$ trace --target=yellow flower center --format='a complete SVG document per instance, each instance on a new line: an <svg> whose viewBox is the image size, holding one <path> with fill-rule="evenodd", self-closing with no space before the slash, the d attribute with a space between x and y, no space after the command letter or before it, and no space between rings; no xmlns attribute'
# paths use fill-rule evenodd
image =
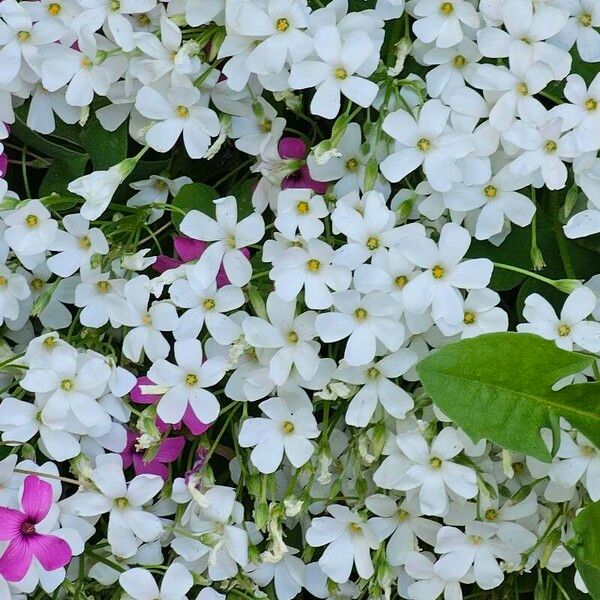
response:
<svg viewBox="0 0 600 600"><path fill-rule="evenodd" d="M434 278L439 279L443 277L444 273L444 268L438 265L435 265L432 269L432 274Z"/></svg>
<svg viewBox="0 0 600 600"><path fill-rule="evenodd" d="M585 13L580 16L580 23L585 27L590 27L592 24L592 16L589 14Z"/></svg>
<svg viewBox="0 0 600 600"><path fill-rule="evenodd" d="M108 281L104 280L102 281L97 282L96 287L99 292L104 294L108 292L110 288L110 284Z"/></svg>
<svg viewBox="0 0 600 600"><path fill-rule="evenodd" d="M370 367L367 371L367 377L370 379L374 379L378 377L380 373L380 371L375 367Z"/></svg>
<svg viewBox="0 0 600 600"><path fill-rule="evenodd" d="M548 140L545 144L545 148L546 152L550 154L554 153L557 149L557 144L556 142L552 140Z"/></svg>
<svg viewBox="0 0 600 600"><path fill-rule="evenodd" d="M87 236L84 236L80 238L78 243L80 247L81 248L85 250L89 249L91 246L91 242Z"/></svg>
<svg viewBox="0 0 600 600"><path fill-rule="evenodd" d="M153 185L155 189L159 191L163 191L167 188L167 184L164 180L160 179L156 179Z"/></svg>
<svg viewBox="0 0 600 600"><path fill-rule="evenodd" d="M517 85L517 92L521 95L526 97L529 93L528 87L526 83L522 82Z"/></svg>
<svg viewBox="0 0 600 600"><path fill-rule="evenodd" d="M404 522L405 521L410 517L410 513L403 509L399 509L397 513L397 517L400 522Z"/></svg>
<svg viewBox="0 0 600 600"><path fill-rule="evenodd" d="M81 60L81 66L86 69L90 69L92 67L93 63L91 59L87 57L83 57Z"/></svg>
<svg viewBox="0 0 600 600"><path fill-rule="evenodd" d="M190 373L186 375L185 381L186 385L191 386L195 386L198 382L198 376L192 373Z"/></svg>
<svg viewBox="0 0 600 600"><path fill-rule="evenodd" d="M372 236L367 239L366 244L367 248L372 251L376 250L379 246L379 241L377 237L373 236Z"/></svg>
<svg viewBox="0 0 600 600"><path fill-rule="evenodd" d="M525 464L522 462L518 461L514 463L513 462L512 467L513 471L517 474L523 474L525 471Z"/></svg>
<svg viewBox="0 0 600 600"><path fill-rule="evenodd" d="M148 313L147 313L142 317L141 321L143 325L148 326L152 324L152 318L150 314Z"/></svg>
<svg viewBox="0 0 600 600"><path fill-rule="evenodd" d="M215 308L216 304L214 299L210 298L206 298L202 303L203 308L206 310L211 310Z"/></svg>
<svg viewBox="0 0 600 600"><path fill-rule="evenodd" d="M31 33L23 30L18 32L17 37L18 41L22 42L22 43L26 42L30 39L31 35Z"/></svg>
<svg viewBox="0 0 600 600"><path fill-rule="evenodd" d="M467 61L465 57L461 55L458 55L454 58L453 63L455 68L460 68L464 67Z"/></svg>
<svg viewBox="0 0 600 600"><path fill-rule="evenodd" d="M290 343L294 344L297 343L299 338L296 332L294 331L290 331L287 335L287 339Z"/></svg>
<svg viewBox="0 0 600 600"><path fill-rule="evenodd" d="M321 266L321 262L316 259L312 259L308 260L306 265L308 270L312 272L315 272L319 270Z"/></svg>
<svg viewBox="0 0 600 600"><path fill-rule="evenodd" d="M8 282L7 278L5 277L0 275L0 287L4 287Z"/></svg>
<svg viewBox="0 0 600 600"><path fill-rule="evenodd" d="M494 521L497 519L498 515L497 511L491 508L486 510L485 515L485 519L489 521Z"/></svg>
<svg viewBox="0 0 600 600"><path fill-rule="evenodd" d="M285 421L282 428L284 433L289 434L293 433L295 429L295 428L293 423L289 421Z"/></svg>
<svg viewBox="0 0 600 600"><path fill-rule="evenodd" d="M51 349L55 347L56 343L56 338L52 336L48 336L50 337L45 338L42 344L46 349Z"/></svg>
<svg viewBox="0 0 600 600"><path fill-rule="evenodd" d="M571 329L568 325L563 324L558 326L558 333L560 337L566 337L570 335Z"/></svg>
<svg viewBox="0 0 600 600"><path fill-rule="evenodd" d="M364 321L367 317L368 316L368 312L363 308L358 307L354 312L355 316L358 321Z"/></svg>
<svg viewBox="0 0 600 600"><path fill-rule="evenodd" d="M345 80L346 79L348 75L346 69L342 67L339 67L334 70L334 75L337 79L341 80Z"/></svg>
<svg viewBox="0 0 600 600"><path fill-rule="evenodd" d="M596 110L598 106L598 102L594 99L591 98L586 101L585 106L588 111L592 112Z"/></svg>
<svg viewBox="0 0 600 600"><path fill-rule="evenodd" d="M63 379L60 384L61 389L64 391L68 391L72 390L74 384L72 380L68 379Z"/></svg>
<svg viewBox="0 0 600 600"><path fill-rule="evenodd" d="M394 281L396 286L402 289L404 287L405 287L408 282L408 278L404 275L401 275L396 277Z"/></svg>
<svg viewBox="0 0 600 600"><path fill-rule="evenodd" d="M301 201L297 203L296 209L297 213L303 215L309 212L309 207L310 209L309 203L306 201Z"/></svg>
<svg viewBox="0 0 600 600"><path fill-rule="evenodd" d="M351 532L356 534L362 532L362 526L359 524L355 523L351 523L349 526Z"/></svg>
<svg viewBox="0 0 600 600"><path fill-rule="evenodd" d="M260 124L260 128L263 132L268 133L272 130L272 121L268 119L264 119Z"/></svg>
<svg viewBox="0 0 600 600"><path fill-rule="evenodd" d="M227 246L232 249L235 249L236 245L236 239L234 235L232 234L230 235L228 235L225 241L226 241Z"/></svg>
<svg viewBox="0 0 600 600"><path fill-rule="evenodd" d="M177 116L181 118L185 118L189 116L189 111L187 107L180 105L181 106L177 106L176 111Z"/></svg>
<svg viewBox="0 0 600 600"><path fill-rule="evenodd" d="M583 456L588 458L594 455L596 451L593 447L589 446L583 446L581 451Z"/></svg>
<svg viewBox="0 0 600 600"><path fill-rule="evenodd" d="M443 2L440 6L440 10L444 15L448 15L452 13L454 9L453 4L450 2Z"/></svg>
<svg viewBox="0 0 600 600"><path fill-rule="evenodd" d="M52 16L56 16L60 14L62 10L61 4L53 2L48 5L47 9L48 13Z"/></svg>
<svg viewBox="0 0 600 600"><path fill-rule="evenodd" d="M484 188L484 192L487 197L490 198L495 198L497 194L497 189L494 185L489 185Z"/></svg>
<svg viewBox="0 0 600 600"><path fill-rule="evenodd" d="M431 143L428 139L424 138L421 138L417 143L417 147L420 151L425 152L429 151L431 147Z"/></svg>
<svg viewBox="0 0 600 600"><path fill-rule="evenodd" d="M138 25L142 27L145 27L149 25L151 21L148 15L144 13L140 14L137 18Z"/></svg>
<svg viewBox="0 0 600 600"><path fill-rule="evenodd" d="M288 30L290 26L289 20L286 18L278 18L276 22L276 29L280 32L284 32Z"/></svg>
<svg viewBox="0 0 600 600"><path fill-rule="evenodd" d="M464 314L463 322L468 325L473 324L475 321L476 315L472 312L467 310Z"/></svg>
<svg viewBox="0 0 600 600"><path fill-rule="evenodd" d="M346 170L350 172L355 172L358 168L358 162L355 158L351 158L346 162L345 166Z"/></svg>
<svg viewBox="0 0 600 600"><path fill-rule="evenodd" d="M120 497L115 500L115 505L120 509L124 509L128 507L129 503L128 499L125 497Z"/></svg>
<svg viewBox="0 0 600 600"><path fill-rule="evenodd" d="M44 283L40 278L36 278L32 280L31 285L34 290L38 291L42 289Z"/></svg>
<svg viewBox="0 0 600 600"><path fill-rule="evenodd" d="M25 222L26 224L29 228L33 228L37 226L39 222L39 218L35 215L31 214L25 218Z"/></svg>
<svg viewBox="0 0 600 600"><path fill-rule="evenodd" d="M120 0L110 0L109 5L110 10L114 11L118 11L120 8L121 7Z"/></svg>
<svg viewBox="0 0 600 600"><path fill-rule="evenodd" d="M432 469L437 470L441 468L442 462L438 457L432 457L430 460L430 465Z"/></svg>
<svg viewBox="0 0 600 600"><path fill-rule="evenodd" d="M483 541L483 540L480 536L476 535L471 535L470 538L471 543L474 545L480 545Z"/></svg>

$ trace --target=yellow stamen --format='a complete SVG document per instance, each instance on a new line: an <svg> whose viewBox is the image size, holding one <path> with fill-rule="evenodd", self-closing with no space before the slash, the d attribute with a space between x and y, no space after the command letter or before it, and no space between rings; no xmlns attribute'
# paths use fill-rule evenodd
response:
<svg viewBox="0 0 600 600"><path fill-rule="evenodd" d="M309 271L314 272L318 271L320 269L321 265L320 261L319 261L315 259L311 259L307 261L307 265L306 265Z"/></svg>
<svg viewBox="0 0 600 600"><path fill-rule="evenodd" d="M557 144L554 140L550 140L546 142L544 147L545 147L546 152L550 154L554 153L557 149Z"/></svg>
<svg viewBox="0 0 600 600"><path fill-rule="evenodd" d="M23 30L18 32L17 37L18 41L22 43L26 42L30 39L31 35L31 33Z"/></svg>
<svg viewBox="0 0 600 600"><path fill-rule="evenodd" d="M56 16L60 14L62 10L61 4L53 2L48 5L47 9L48 13L52 16Z"/></svg>
<svg viewBox="0 0 600 600"><path fill-rule="evenodd" d="M293 344L297 343L299 338L296 332L295 331L291 331L287 334L287 338L289 342Z"/></svg>
<svg viewBox="0 0 600 600"><path fill-rule="evenodd" d="M280 32L284 32L288 30L290 26L289 20L286 18L278 18L276 22L276 29Z"/></svg>
<svg viewBox="0 0 600 600"><path fill-rule="evenodd" d="M198 383L198 379L197 375L196 375L192 373L186 375L185 381L186 385L190 386L194 386Z"/></svg>
<svg viewBox="0 0 600 600"><path fill-rule="evenodd" d="M206 310L211 310L215 308L216 304L214 299L210 298L206 298L202 303L203 308Z"/></svg>
<svg viewBox="0 0 600 600"><path fill-rule="evenodd" d="M425 152L429 151L431 147L431 143L428 139L424 138L421 138L417 143L417 147L420 151Z"/></svg>
<svg viewBox="0 0 600 600"><path fill-rule="evenodd" d="M64 391L68 391L72 390L74 384L72 380L68 379L63 379L60 384L61 389Z"/></svg>
<svg viewBox="0 0 600 600"><path fill-rule="evenodd" d="M185 118L188 117L189 113L189 109L187 107L180 105L181 106L177 106L176 111L177 116L181 118Z"/></svg>
<svg viewBox="0 0 600 600"><path fill-rule="evenodd" d="M355 318L359 321L363 321L367 318L368 314L368 312L363 308L358 307L354 312L355 316Z"/></svg>
<svg viewBox="0 0 600 600"><path fill-rule="evenodd" d="M592 16L589 14L585 13L580 16L580 23L585 27L590 27L592 24Z"/></svg>
<svg viewBox="0 0 600 600"><path fill-rule="evenodd" d="M108 292L110 288L110 284L108 281L104 280L102 281L97 282L96 287L99 292L104 294Z"/></svg>
<svg viewBox="0 0 600 600"><path fill-rule="evenodd" d="M284 422L284 423L282 428L284 433L289 434L293 433L295 429L294 424L289 421Z"/></svg>
<svg viewBox="0 0 600 600"><path fill-rule="evenodd" d="M31 214L26 217L25 221L26 225L30 228L36 227L39 222L39 218L35 215Z"/></svg>
<svg viewBox="0 0 600 600"><path fill-rule="evenodd" d="M444 268L438 265L435 265L432 269L432 274L434 278L439 279L443 277L444 273Z"/></svg>
<svg viewBox="0 0 600 600"><path fill-rule="evenodd" d="M345 80L346 79L348 75L346 69L342 67L339 67L334 70L334 75L337 79L341 80Z"/></svg>
<svg viewBox="0 0 600 600"><path fill-rule="evenodd" d="M467 310L464 314L463 322L468 325L472 324L475 322L476 316L473 312Z"/></svg>
<svg viewBox="0 0 600 600"><path fill-rule="evenodd" d="M489 185L484 188L484 192L487 197L490 198L495 198L497 194L497 189L494 185Z"/></svg>
<svg viewBox="0 0 600 600"><path fill-rule="evenodd" d="M301 201L297 203L296 209L298 213L299 214L303 215L309 212L310 204L306 201Z"/></svg>
<svg viewBox="0 0 600 600"><path fill-rule="evenodd" d="M591 98L586 101L585 106L588 111L592 112L596 110L598 106L598 102L594 99Z"/></svg>
<svg viewBox="0 0 600 600"><path fill-rule="evenodd" d="M570 335L571 329L568 325L563 324L558 326L558 333L560 337L566 337Z"/></svg>
<svg viewBox="0 0 600 600"><path fill-rule="evenodd" d="M376 250L379 246L379 241L377 237L373 236L372 236L367 239L366 244L367 248L372 251Z"/></svg>

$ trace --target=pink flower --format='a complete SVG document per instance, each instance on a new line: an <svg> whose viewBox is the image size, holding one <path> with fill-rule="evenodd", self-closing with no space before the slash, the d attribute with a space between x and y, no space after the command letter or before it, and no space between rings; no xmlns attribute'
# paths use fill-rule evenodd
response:
<svg viewBox="0 0 600 600"><path fill-rule="evenodd" d="M6 175L8 168L8 157L6 153L2 153L4 154L0 154L0 177L4 177Z"/></svg>
<svg viewBox="0 0 600 600"><path fill-rule="evenodd" d="M325 194L329 183L316 181L311 178L308 167L305 164L296 171L283 179L281 186L282 189L294 188L311 189L317 194ZM293 137L284 137L279 141L278 150L282 159L304 159L307 155L307 150L306 145L302 139Z"/></svg>
<svg viewBox="0 0 600 600"><path fill-rule="evenodd" d="M161 273L178 267L185 263L197 260L201 256L208 246L207 242L192 239L185 236L174 236L174 243L175 252L180 259L176 259L163 255L159 255L152 267L155 271ZM216 279L218 288L229 284L230 282L225 273L223 266L221 266ZM250 256L250 251L245 247L242 252L248 259Z"/></svg>
<svg viewBox="0 0 600 600"><path fill-rule="evenodd" d="M159 430L164 433L170 426L174 429L180 429L182 423L186 425L190 432L194 435L200 435L209 429L212 424L206 424L200 421L195 415L190 405L188 405L181 422L177 424L165 424L158 416L156 423ZM138 377L136 384L130 393L130 397L133 402L144 404L156 404L162 396L159 394L143 394L140 388L143 385L155 385L147 376Z"/></svg>
<svg viewBox="0 0 600 600"><path fill-rule="evenodd" d="M123 467L127 468L133 464L136 475L147 474L158 475L166 481L168 478L168 468L166 465L176 460L180 455L185 443L185 437L173 437L165 439L160 442L158 451L152 460L147 462L144 459L145 450L137 451L136 444L138 437L133 431L127 430L127 443L125 449L121 454L123 461Z"/></svg>
<svg viewBox="0 0 600 600"><path fill-rule="evenodd" d="M35 475L30 475L25 478L21 502L21 511L5 507L0 507L0 540L9 540L9 544L4 553L0 558L0 574L9 582L22 581L30 567L34 556L45 571L53 571L68 564L72 556L71 549L66 541L56 536L40 533L36 530L36 526L42 523L48 514L53 504L52 486Z"/></svg>

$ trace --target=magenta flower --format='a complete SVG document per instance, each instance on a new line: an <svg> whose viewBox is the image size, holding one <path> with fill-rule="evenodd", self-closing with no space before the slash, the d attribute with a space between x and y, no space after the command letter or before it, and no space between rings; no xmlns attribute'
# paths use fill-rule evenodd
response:
<svg viewBox="0 0 600 600"><path fill-rule="evenodd" d="M180 423L174 425L164 423L158 416L156 422L159 431L163 433L170 427L177 430L181 428L182 424L186 425L190 432L194 435L200 435L209 429L212 424L206 424L200 421L195 415L189 404ZM144 404L156 404L162 396L159 394L143 394L140 388L143 385L155 385L147 376L138 377L136 384L130 393L130 397L133 402Z"/></svg>
<svg viewBox="0 0 600 600"><path fill-rule="evenodd" d="M281 185L282 189L294 188L311 189L317 194L325 194L329 183L316 181L311 177L308 167L305 163L298 170L284 178ZM306 145L302 139L293 137L284 137L279 141L278 148L280 156L285 159L305 159L307 155L307 149Z"/></svg>
<svg viewBox="0 0 600 600"><path fill-rule="evenodd" d="M173 258L163 255L159 255L152 267L156 271L161 273L178 267L185 263L197 260L201 256L208 246L207 242L192 239L185 236L174 236L174 243L175 252L180 259ZM216 277L217 286L221 287L231 284L225 272L222 265ZM240 251L248 258L250 257L250 252L246 247Z"/></svg>
<svg viewBox="0 0 600 600"><path fill-rule="evenodd" d="M31 565L33 558L37 560L45 571L53 571L68 564L72 556L71 548L66 541L56 536L37 532L37 527L47 516L53 503L52 486L35 475L30 475L25 478L21 502L21 511L5 507L0 507L0 540L8 540L9 544L4 553L0 558L0 574L9 582L21 581L25 576Z"/></svg>
<svg viewBox="0 0 600 600"><path fill-rule="evenodd" d="M166 465L175 461L180 455L185 443L185 437L173 437L164 439L160 442L158 451L152 460L146 462L144 459L145 450L137 451L136 444L138 437L133 431L127 430L127 443L125 448L121 454L123 461L123 467L127 468L133 464L136 475L145 474L159 475L165 482L168 478L168 468Z"/></svg>
<svg viewBox="0 0 600 600"><path fill-rule="evenodd" d="M6 175L8 168L8 157L6 153L2 153L1 155L0 153L0 177L4 177Z"/></svg>

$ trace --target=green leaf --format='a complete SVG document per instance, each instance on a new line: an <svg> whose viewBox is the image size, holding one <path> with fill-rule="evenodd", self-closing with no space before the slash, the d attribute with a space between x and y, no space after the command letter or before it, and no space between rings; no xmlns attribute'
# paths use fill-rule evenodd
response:
<svg viewBox="0 0 600 600"><path fill-rule="evenodd" d="M507 332L489 334L451 344L426 357L416 368L423 385L435 404L469 434L474 441L484 438L511 450L525 453L547 462L551 460L551 455L540 435L540 428L551 428L556 416L562 416L600 448L600 383L573 384L558 391L552 391L553 384L563 377L582 371L593 363L594 357L575 352L568 352L557 348L553 342L531 334Z"/></svg>
<svg viewBox="0 0 600 600"><path fill-rule="evenodd" d="M578 514L573 523L575 538L569 541L568 547L575 558L575 565L587 587L590 595L595 600L600 600L600 526L600 501L589 505Z"/></svg>
<svg viewBox="0 0 600 600"><path fill-rule="evenodd" d="M54 160L48 169L40 186L39 192L39 196L47 196L53 193L62 194L67 194L67 187L70 182L84 174L88 159L87 155L80 155L67 160L61 159Z"/></svg>
<svg viewBox="0 0 600 600"><path fill-rule="evenodd" d="M183 186L172 202L173 206L183 210L187 213L191 210L198 210L214 218L215 212L213 201L218 198L218 194L214 188L202 183L194 183ZM184 216L178 212L173 212L171 218L174 225L178 228Z"/></svg>
<svg viewBox="0 0 600 600"><path fill-rule="evenodd" d="M89 154L95 170L105 170L127 158L127 151L128 147L127 142L128 137L127 128L127 123L122 124L118 129L112 132L108 131L103 128L94 114L90 118L81 132L80 137L83 146Z"/></svg>

